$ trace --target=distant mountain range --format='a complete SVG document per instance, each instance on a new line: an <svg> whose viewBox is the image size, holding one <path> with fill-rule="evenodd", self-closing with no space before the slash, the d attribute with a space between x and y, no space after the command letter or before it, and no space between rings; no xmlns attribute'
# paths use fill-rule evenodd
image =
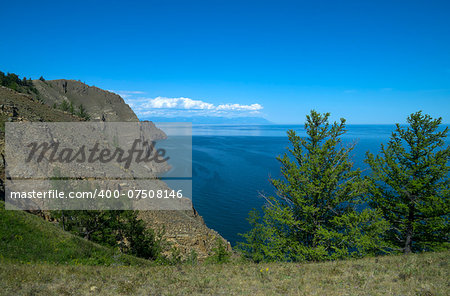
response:
<svg viewBox="0 0 450 296"><path fill-rule="evenodd" d="M194 124L273 124L266 119L259 117L237 117L233 118L223 117L208 116L186 117L153 117L155 116L147 118L142 118L139 120L147 120L155 122L191 122Z"/></svg>

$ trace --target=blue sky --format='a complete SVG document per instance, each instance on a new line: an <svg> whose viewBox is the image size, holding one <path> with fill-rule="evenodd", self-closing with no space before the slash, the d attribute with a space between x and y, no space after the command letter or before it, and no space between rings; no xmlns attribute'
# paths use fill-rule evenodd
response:
<svg viewBox="0 0 450 296"><path fill-rule="evenodd" d="M420 109L434 116L442 116L445 123L450 123L450 1L444 1L172 1L166 0L141 2L93 1L66 3L62 1L6 1L1 5L0 18L3 23L3 37L0 41L0 70L36 79L42 75L47 79L74 79L122 94L142 118L154 115L181 116L209 115L214 116L261 116L277 123L303 123L306 114L313 108L321 112L331 112L334 119L345 117L348 123L385 123L404 122L407 115Z"/></svg>

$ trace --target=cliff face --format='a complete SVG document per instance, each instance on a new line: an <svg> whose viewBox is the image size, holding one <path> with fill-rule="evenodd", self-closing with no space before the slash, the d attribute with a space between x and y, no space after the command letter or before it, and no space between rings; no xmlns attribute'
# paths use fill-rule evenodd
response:
<svg viewBox="0 0 450 296"><path fill-rule="evenodd" d="M138 121L137 117L132 110L124 101L120 96L111 92L103 90L94 86L89 86L79 81L60 79L58 80L51 80L47 81L33 80L33 83L39 93L39 98L48 105L59 104L63 101L72 102L74 106L83 105L91 116L91 120L98 121L102 120L107 121L123 122L132 121Z"/></svg>
<svg viewBox="0 0 450 296"><path fill-rule="evenodd" d="M29 95L20 93L6 87L0 86L0 168L0 197L4 198L5 163L4 152L5 137L4 136L4 122L31 121L39 121L43 122L48 121L58 121L65 122L80 121L81 119L70 114L52 108L39 102Z"/></svg>
<svg viewBox="0 0 450 296"><path fill-rule="evenodd" d="M3 182L5 177L4 172L4 121L52 121L59 122L80 121L81 119L68 113L51 107L54 103L59 104L64 100L71 102L76 106L83 103L92 120L99 121L138 121L137 117L131 109L120 96L98 88L89 86L77 81L69 80L39 81L33 82L38 92L37 97L24 94L0 86L0 116L2 124L0 131L0 171L1 175L0 186L0 192L4 196ZM195 210L191 203L191 210L175 211L140 211L139 214L149 227L157 229L165 228L165 238L178 248L183 256L187 256L194 250L200 259L206 258L216 244L216 238L223 240L231 250L231 246L216 232L206 226L202 218ZM159 135L164 133L154 126L154 132Z"/></svg>

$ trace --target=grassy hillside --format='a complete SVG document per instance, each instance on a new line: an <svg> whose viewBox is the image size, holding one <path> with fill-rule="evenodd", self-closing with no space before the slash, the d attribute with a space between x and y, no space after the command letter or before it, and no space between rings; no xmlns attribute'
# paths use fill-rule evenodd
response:
<svg viewBox="0 0 450 296"><path fill-rule="evenodd" d="M11 117L12 121L18 121L22 120L38 122L40 121L49 122L47 121L64 122L81 121L80 118L53 108L33 99L31 96L16 92L8 88L0 86L0 103L4 107L0 108L0 113L2 116L0 122L4 122L8 120L8 117Z"/></svg>
<svg viewBox="0 0 450 296"><path fill-rule="evenodd" d="M450 252L417 254L320 263L284 263L254 264L236 259L231 264L185 264L177 266L154 266L148 261L117 253L109 249L63 231L57 226L34 215L21 211L5 211L3 202L0 202L0 295L185 295L190 294L199 295L326 295L448 295L450 284Z"/></svg>
<svg viewBox="0 0 450 296"><path fill-rule="evenodd" d="M107 248L73 235L64 231L57 226L37 216L21 211L8 211L4 209L4 203L0 201L0 260L15 262L26 264L45 263L77 265L77 264L98 265L150 265L149 261L144 260L118 253L111 249Z"/></svg>
<svg viewBox="0 0 450 296"><path fill-rule="evenodd" d="M219 265L192 265L145 267L60 266L45 264L30 265L13 263L1 263L0 268L0 285L3 291L2 295L254 295L423 295L449 295L450 279L449 257L450 252L402 256L391 256L332 262L303 264L287 263L258 264L242 263Z"/></svg>
<svg viewBox="0 0 450 296"><path fill-rule="evenodd" d="M255 264L235 259L231 264L185 264L177 266L154 266L148 261L116 253L112 250L62 231L59 227L36 216L22 211L5 211L3 202L0 202L0 295L189 295L314 295L448 295L450 284L450 252L416 254L320 263L283 263Z"/></svg>
<svg viewBox="0 0 450 296"><path fill-rule="evenodd" d="M65 100L71 102L77 107L82 104L90 115L92 120L98 120L103 119L107 121L116 121L120 122L133 121L138 121L137 117L132 110L118 94L103 90L94 86L90 86L79 81L60 79L58 80L51 80L45 81L37 80L33 80L33 85L37 90L39 96L43 102L50 106L61 104Z"/></svg>

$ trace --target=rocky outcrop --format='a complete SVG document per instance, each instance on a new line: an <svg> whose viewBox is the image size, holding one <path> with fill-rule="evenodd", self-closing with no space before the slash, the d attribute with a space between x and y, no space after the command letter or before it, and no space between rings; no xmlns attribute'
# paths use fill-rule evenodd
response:
<svg viewBox="0 0 450 296"><path fill-rule="evenodd" d="M94 121L138 121L137 117L131 109L120 96L94 87L88 86L80 82L71 80L55 80L51 81L33 81L38 91L38 98L30 95L19 93L10 89L0 86L0 117L2 124L0 131L0 171L1 175L0 186L0 192L5 178L4 165L4 121L27 121L60 122L81 121L81 118L51 107L54 103L58 104L64 100L68 100L75 105L83 104ZM215 246L217 238L224 241L231 251L230 245L215 231L207 227L202 218L195 210L191 203L191 210L165 211L140 211L140 216L150 228L166 230L164 236L175 247L179 249L181 255L187 256L193 251L197 252L199 260L207 257ZM158 138L164 138L164 133L150 124L153 134Z"/></svg>
<svg viewBox="0 0 450 296"><path fill-rule="evenodd" d="M200 260L205 259L210 253L213 248L217 246L217 238L223 241L229 251L231 251L231 245L214 230L207 227L204 222L202 217L194 209L186 211L140 211L140 218L148 223L152 224L155 229L164 229L164 237L175 247L180 251L183 256L188 256L192 251L196 252Z"/></svg>
<svg viewBox="0 0 450 296"><path fill-rule="evenodd" d="M64 100L72 104L76 107L82 104L85 108L93 121L112 121L119 122L138 121L137 117L132 110L118 94L103 90L94 86L90 86L79 81L60 79L58 80L50 80L46 81L36 80L32 81L39 94L39 99L49 106L58 105Z"/></svg>
<svg viewBox="0 0 450 296"><path fill-rule="evenodd" d="M4 138L5 126L5 122L30 121L40 122L53 121L69 122L76 121L80 121L81 119L70 114L52 108L35 99L30 95L19 93L11 89L1 86L0 87L0 165L0 198L4 199L5 162L4 152L5 136Z"/></svg>
<svg viewBox="0 0 450 296"><path fill-rule="evenodd" d="M34 122L39 121L43 122L47 121L52 122L63 122L82 121L79 117L70 114L53 108L43 103L32 96L27 94L20 93L6 87L0 86L0 114L2 122L9 121L32 121Z"/></svg>

